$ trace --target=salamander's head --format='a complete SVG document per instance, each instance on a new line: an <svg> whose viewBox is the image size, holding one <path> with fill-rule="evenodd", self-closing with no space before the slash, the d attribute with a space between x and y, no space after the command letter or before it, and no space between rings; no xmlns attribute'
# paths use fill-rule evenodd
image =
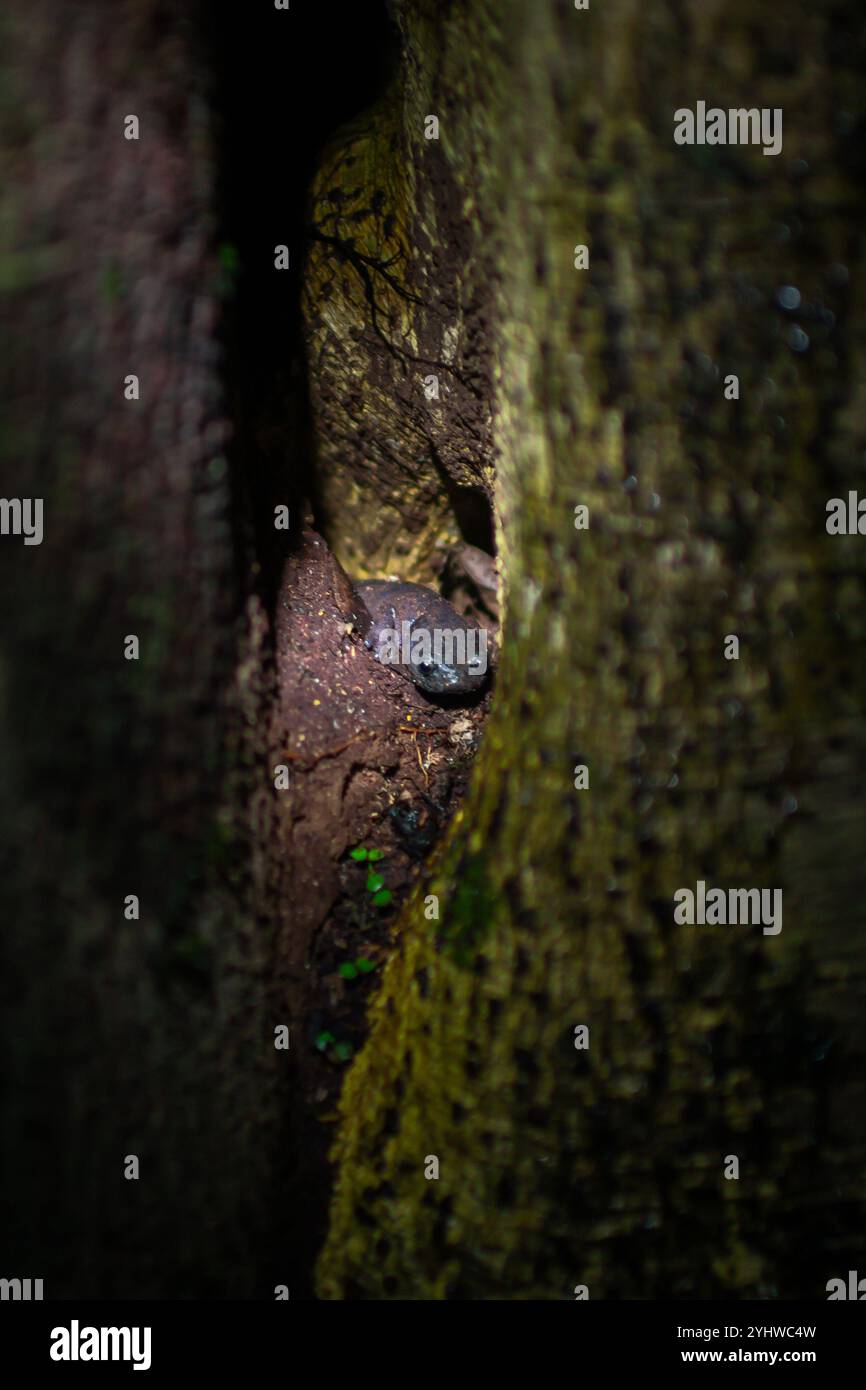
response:
<svg viewBox="0 0 866 1390"><path fill-rule="evenodd" d="M358 581L356 592L368 611L369 623L364 638L365 644L379 662L389 666L430 696L471 696L485 685L488 668L488 632L460 616L446 600L424 586L396 581Z"/></svg>
<svg viewBox="0 0 866 1390"><path fill-rule="evenodd" d="M441 694L462 695L474 693L485 684L487 672L486 652L480 656L477 652L467 656L466 662L461 663L435 659L410 661L409 665L414 683L429 694Z"/></svg>

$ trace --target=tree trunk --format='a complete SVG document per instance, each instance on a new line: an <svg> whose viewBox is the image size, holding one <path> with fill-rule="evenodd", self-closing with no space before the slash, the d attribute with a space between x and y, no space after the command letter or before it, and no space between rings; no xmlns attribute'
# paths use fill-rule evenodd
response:
<svg viewBox="0 0 866 1390"><path fill-rule="evenodd" d="M486 489L494 509L508 615L495 699L468 799L402 920L401 941L371 1012L371 1033L343 1088L331 1228L318 1271L324 1298L568 1298L583 1284L592 1298L823 1298L826 1280L857 1265L866 1141L863 1007L864 540L827 535L825 503L863 481L863 37L856 6L792 3L758 18L748 0L660 9L622 0L580 11L554 0L397 0L404 64L390 99L344 140L327 157L316 191L316 227L307 304L321 465L335 486L330 537L339 554L381 568L393 562L401 468L412 508L428 517L424 541L449 536L448 492L469 485ZM784 149L674 144L674 111L697 103L783 109ZM783 928L677 924L674 894L701 881L709 887L782 889ZM427 402L421 378L440 367L441 399ZM739 637L739 659L726 659L727 636ZM739 377L739 398L725 398L728 375ZM589 1028L589 1048L576 1048L576 1026ZM576 766L588 768L588 789L575 788Z"/></svg>
<svg viewBox="0 0 866 1390"><path fill-rule="evenodd" d="M3 1057L14 1083L4 1103L3 1274L44 1279L45 1298L262 1296L262 1265L275 1225L272 1172L281 1135L278 1090L285 1065L274 1048L273 937L257 925L269 905L267 762L256 731L267 690L262 613L242 603L241 552L234 542L218 337L222 273L214 242L214 168L205 72L190 20L155 1L81 5L74 0L13 0L3 37L3 317L9 340L4 356L3 495L44 499L44 539L38 547L2 536L3 920ZM125 139L127 115L140 119L139 140ZM139 399L125 398L130 373L140 379ZM140 642L139 660L124 659L130 635Z"/></svg>

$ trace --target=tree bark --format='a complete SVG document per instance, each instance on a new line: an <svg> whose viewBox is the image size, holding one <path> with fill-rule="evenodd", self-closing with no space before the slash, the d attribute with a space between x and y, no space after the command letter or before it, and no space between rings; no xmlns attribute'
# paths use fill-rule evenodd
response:
<svg viewBox="0 0 866 1390"><path fill-rule="evenodd" d="M380 319L345 246L314 246L308 306L322 462L351 479L331 517L334 544L388 566L398 530L391 500L409 447L412 499L431 495L424 544L449 534L448 487L482 486L494 505L508 616L496 697L468 799L402 921L401 940L371 1011L371 1032L344 1085L330 1232L318 1269L323 1298L570 1298L579 1283L595 1298L823 1298L826 1280L857 1266L865 1146L863 1007L864 540L826 535L825 501L863 483L863 34L854 4L777 6L759 18L747 0L662 8L621 0L579 11L555 0L397 0L405 55L393 96L367 123L357 201L383 191L351 251L402 271L396 288L379 275ZM784 110L784 151L674 144L674 110L697 103ZM677 925L673 894L701 880L709 886L783 889L784 927ZM443 400L428 408L418 358L443 363ZM332 153L316 191L315 220L336 208ZM336 288L318 308L323 256ZM726 635L739 635L739 660L724 659ZM739 1157L740 1180L725 1180L726 1156ZM725 399L724 378L739 376L739 400ZM589 789L574 789L576 765L588 766ZM575 529L575 506L589 507L589 529ZM578 1024L589 1027L589 1050L573 1045ZM424 138L428 115L439 117L439 140ZM574 268L577 245L589 248L589 269ZM424 913L428 894L438 896L438 921Z"/></svg>
<svg viewBox="0 0 866 1390"><path fill-rule="evenodd" d="M3 25L3 151L4 496L44 498L44 540L39 547L2 537L3 923L3 1057L12 1082L4 1102L3 1273L44 1279L45 1298L258 1296L275 1226L274 1166L282 1135L278 1094L286 1064L274 1048L273 1025L285 1020L276 997L273 939L258 923L270 910L269 813L261 713L269 690L263 615L252 602L244 607L242 517L233 507L218 334L222 313L221 271L214 240L215 172L205 66L190 15L157 3L14 0ZM140 660L124 659L127 636L140 639ZM130 113L141 122L138 141L123 138ZM126 375L139 376L140 398L125 397ZM138 1181L127 1179L129 1155L141 1165ZM140 900L139 918L126 915L132 894Z"/></svg>

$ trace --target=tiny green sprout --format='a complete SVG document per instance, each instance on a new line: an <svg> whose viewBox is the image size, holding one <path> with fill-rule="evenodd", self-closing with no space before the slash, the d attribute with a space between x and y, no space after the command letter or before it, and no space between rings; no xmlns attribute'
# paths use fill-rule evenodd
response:
<svg viewBox="0 0 866 1390"><path fill-rule="evenodd" d="M385 857L384 851L377 849L371 849L367 855L369 862L376 862Z"/></svg>
<svg viewBox="0 0 866 1390"><path fill-rule="evenodd" d="M366 882L366 889L373 893L378 892L384 885L384 877L378 873L370 872L367 877Z"/></svg>
<svg viewBox="0 0 866 1390"><path fill-rule="evenodd" d="M334 1051L335 1055L340 1061L345 1062L351 1058L353 1051L351 1043L345 1042L340 1042L335 1046Z"/></svg>
<svg viewBox="0 0 866 1390"><path fill-rule="evenodd" d="M376 962L364 957L360 957L352 961L343 962L338 968L338 972L343 979L350 980L355 978L360 974L364 974L372 972L377 968Z"/></svg>
<svg viewBox="0 0 866 1390"><path fill-rule="evenodd" d="M330 1044L336 1042L335 1036L330 1032L326 1030L319 1033L315 1039L315 1045L318 1050L325 1051Z"/></svg>
<svg viewBox="0 0 866 1390"><path fill-rule="evenodd" d="M377 892L372 899L373 904L378 907L383 907L391 902L392 894L387 888Z"/></svg>
<svg viewBox="0 0 866 1390"><path fill-rule="evenodd" d="M360 862L367 860L370 852L365 848L359 846L350 851L350 857L354 860Z"/></svg>

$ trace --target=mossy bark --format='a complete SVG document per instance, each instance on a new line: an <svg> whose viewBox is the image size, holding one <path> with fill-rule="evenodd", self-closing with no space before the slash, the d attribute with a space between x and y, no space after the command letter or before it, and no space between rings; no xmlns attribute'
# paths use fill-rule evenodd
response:
<svg viewBox="0 0 866 1390"><path fill-rule="evenodd" d="M399 78L375 105L337 133L325 155L312 189L311 239L303 290L311 390L316 419L317 507L330 544L348 572L360 577L389 575L428 582L436 575L441 549L459 540L462 526L481 539L493 477L490 402L491 349L486 328L492 285L475 272L470 223L436 145L412 139L403 107L404 95ZM426 220L419 211L434 182L441 201ZM449 274L442 276L438 239L448 247Z"/></svg>
<svg viewBox="0 0 866 1390"><path fill-rule="evenodd" d="M413 487L419 496L438 457L450 479L489 487L495 509L508 615L496 697L470 794L424 886L404 913L401 940L371 1011L371 1033L343 1089L331 1227L318 1272L322 1297L568 1298L580 1283L595 1297L823 1297L825 1280L857 1265L866 1139L863 1008L864 539L827 536L824 503L861 483L864 438L863 41L856 4L788 4L757 18L750 0L661 8L620 0L581 11L553 0L404 0L395 6L405 58L377 160L362 175L405 230L405 292L388 329L419 357L444 360L475 387L472 421L445 399L433 426L417 430L422 404L388 388L391 357L368 318L350 343L346 318L332 308L324 366L312 357L313 392L328 389L324 461L348 443L357 480L374 456L366 498L371 534L391 503L377 492L388 439L422 437ZM775 158L749 147L675 146L672 113L699 100L727 107L782 107L785 149ZM702 879L713 885L783 889L784 929L675 925L673 893ZM358 522L345 489L336 543ZM798 288L799 314L780 307L781 285ZM739 1181L723 1178L726 1154L740 1157ZM439 142L424 140L426 115L439 116ZM739 660L724 659L725 635L739 635ZM589 790L574 789L575 764L588 765ZM589 1050L574 1049L575 1025L589 1026ZM574 269L576 245L589 247L589 270ZM589 529L574 529L576 505L589 507ZM726 400L723 381L738 375L740 399ZM448 530L440 515L412 539ZM424 1178L428 1155L439 1158L439 1181ZM439 920L424 915L428 893L438 895ZM367 553L375 565L395 552L386 544ZM335 393L332 361L349 364Z"/></svg>

